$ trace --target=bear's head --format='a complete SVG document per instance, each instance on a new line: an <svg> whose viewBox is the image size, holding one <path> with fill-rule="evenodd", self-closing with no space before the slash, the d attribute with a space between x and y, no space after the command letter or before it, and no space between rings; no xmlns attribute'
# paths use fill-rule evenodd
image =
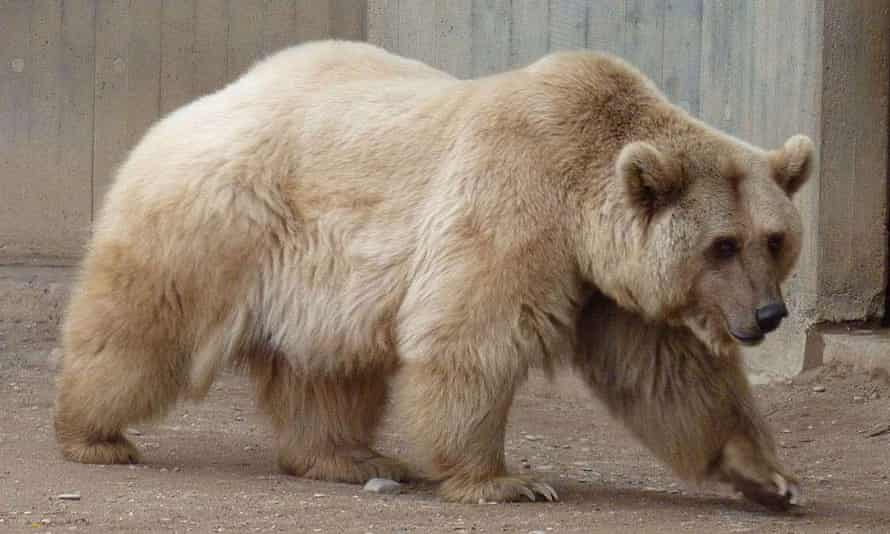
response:
<svg viewBox="0 0 890 534"><path fill-rule="evenodd" d="M807 180L813 165L813 143L803 135L792 136L779 150L763 151L717 132L708 132L712 135L680 136L651 143L635 141L624 145L615 161L615 172L634 223L628 239L635 244L627 271L634 280L624 279L625 298L650 318L685 324L703 341L719 352L734 340L747 345L757 344L778 326L788 312L779 287L794 266L801 248L802 222L791 198Z"/></svg>

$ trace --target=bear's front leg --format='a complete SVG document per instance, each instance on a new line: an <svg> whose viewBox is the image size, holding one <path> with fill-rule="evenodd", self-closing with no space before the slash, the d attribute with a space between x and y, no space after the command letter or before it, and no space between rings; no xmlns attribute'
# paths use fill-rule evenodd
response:
<svg viewBox="0 0 890 534"><path fill-rule="evenodd" d="M505 427L516 387L525 376L526 371L516 360L497 358L485 359L487 355L465 351L460 353L439 352L435 357L406 363L398 378L395 390L400 418L404 421L424 459L426 475L435 480L441 480L440 495L448 501L471 503L512 501L524 499L535 501L538 496L550 501L557 500L557 494L549 485L529 477L507 474L504 455Z"/></svg>
<svg viewBox="0 0 890 534"><path fill-rule="evenodd" d="M642 443L683 478L694 480L712 479L728 483L751 500L770 508L784 510L802 503L798 482L778 461L770 429L758 411L738 352L722 355L714 354L686 328L646 323L603 297L588 303L579 322L579 347L575 363L582 376L615 417L621 419Z"/></svg>

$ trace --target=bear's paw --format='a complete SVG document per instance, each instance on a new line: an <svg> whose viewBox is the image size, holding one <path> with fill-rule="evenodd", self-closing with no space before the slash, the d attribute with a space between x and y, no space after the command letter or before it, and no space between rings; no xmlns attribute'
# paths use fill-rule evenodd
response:
<svg viewBox="0 0 890 534"><path fill-rule="evenodd" d="M523 500L536 501L538 495L549 501L558 501L558 496L555 490L547 484L526 476L504 476L480 481L469 481L460 477L456 477L444 480L440 488L440 493L445 500L464 503L506 502Z"/></svg>
<svg viewBox="0 0 890 534"><path fill-rule="evenodd" d="M107 440L97 441L75 441L63 442L61 448L63 456L69 460L87 464L102 464L106 465L117 464L135 464L140 462L139 454L136 448L131 442L121 435L117 435Z"/></svg>

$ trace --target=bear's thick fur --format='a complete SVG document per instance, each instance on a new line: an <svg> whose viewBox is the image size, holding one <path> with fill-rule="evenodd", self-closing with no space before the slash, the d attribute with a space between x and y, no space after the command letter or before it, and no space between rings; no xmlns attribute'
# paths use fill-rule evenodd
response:
<svg viewBox="0 0 890 534"><path fill-rule="evenodd" d="M514 392L531 368L577 367L596 393L657 455L687 479L723 479L764 504L785 508L799 496L795 480L778 465L769 432L757 414L740 364L736 340L753 344L777 326L784 312L779 289L800 249L800 219L789 198L807 178L813 145L801 135L768 153L712 129L670 104L644 76L618 59L589 52L555 53L523 69L468 82L366 44L319 41L283 51L261 62L230 86L179 109L156 124L123 163L103 206L64 325L64 356L59 381L54 427L65 458L88 463L135 462L138 453L121 431L128 424L164 414L181 396L203 397L220 367L242 365L255 380L259 402L275 424L281 468L299 476L356 483L372 477L407 478L409 468L372 450L373 434L392 391L400 421L423 455L422 475L439 481L445 499L471 502L557 496L547 484L506 471L503 446L505 425Z"/></svg>

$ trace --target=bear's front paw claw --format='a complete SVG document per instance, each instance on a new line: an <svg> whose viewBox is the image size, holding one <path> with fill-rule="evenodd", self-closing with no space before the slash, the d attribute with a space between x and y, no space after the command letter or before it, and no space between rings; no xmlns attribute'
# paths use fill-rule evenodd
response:
<svg viewBox="0 0 890 534"><path fill-rule="evenodd" d="M518 492L526 497L529 501L534 502L536 501L535 493L531 488L520 486L516 488Z"/></svg>
<svg viewBox="0 0 890 534"><path fill-rule="evenodd" d="M802 506L805 504L805 500L799 486L796 484L790 484L787 490L788 504L795 506Z"/></svg>
<svg viewBox="0 0 890 534"><path fill-rule="evenodd" d="M803 496L800 487L796 482L788 480L782 475L778 473L773 473L773 480L776 485L777 490L777 494L781 496L786 500L788 505L795 506L800 506L804 504Z"/></svg>
<svg viewBox="0 0 890 534"><path fill-rule="evenodd" d="M554 489L548 484L536 481L532 481L532 488L534 492L545 497L548 501L553 502L558 500L558 496ZM530 499L533 501L536 499Z"/></svg>
<svg viewBox="0 0 890 534"><path fill-rule="evenodd" d="M786 511L795 506L800 506L804 504L803 496L799 485L795 482L778 473L773 473L769 483L759 483L751 479L738 480L734 483L735 488L743 494L745 498L771 509L779 511Z"/></svg>

